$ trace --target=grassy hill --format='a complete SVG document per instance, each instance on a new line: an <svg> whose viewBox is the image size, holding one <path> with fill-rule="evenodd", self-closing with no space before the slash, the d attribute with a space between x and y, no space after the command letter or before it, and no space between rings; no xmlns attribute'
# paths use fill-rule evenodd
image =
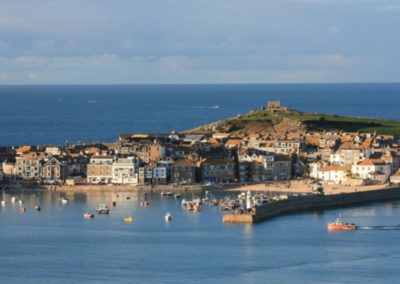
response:
<svg viewBox="0 0 400 284"><path fill-rule="evenodd" d="M242 134L240 133L283 132L314 130L342 130L348 132L376 132L380 134L394 135L396 137L400 137L400 121L396 121L380 119L353 117L325 114L302 112L294 110L280 111L273 111L265 109L264 110L254 111L244 115L239 115L235 117L209 124L187 131L192 133L197 132L212 131L234 133Z"/></svg>

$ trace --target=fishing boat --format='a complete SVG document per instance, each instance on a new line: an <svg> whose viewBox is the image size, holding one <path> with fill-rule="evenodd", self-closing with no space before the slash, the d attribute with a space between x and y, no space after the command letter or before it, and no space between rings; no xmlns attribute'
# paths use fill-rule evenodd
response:
<svg viewBox="0 0 400 284"><path fill-rule="evenodd" d="M333 222L328 223L327 226L329 231L349 230L356 230L357 228L357 226L353 223L342 223L340 219L341 218L335 218L337 219Z"/></svg>
<svg viewBox="0 0 400 284"><path fill-rule="evenodd" d="M171 221L172 220L172 216L170 212L167 212L164 217L165 219L165 221Z"/></svg>
<svg viewBox="0 0 400 284"><path fill-rule="evenodd" d="M133 221L133 217L131 216L126 216L123 218L124 222L128 223L132 223Z"/></svg>
<svg viewBox="0 0 400 284"><path fill-rule="evenodd" d="M87 212L83 214L83 216L85 219L89 219L94 218L94 214L92 214Z"/></svg>
<svg viewBox="0 0 400 284"><path fill-rule="evenodd" d="M109 209L105 204L101 204L97 209L97 211L96 209L97 214L102 215L108 215L109 213Z"/></svg>
<svg viewBox="0 0 400 284"><path fill-rule="evenodd" d="M181 204L182 206L186 207L187 205L187 200L186 199L182 199Z"/></svg>

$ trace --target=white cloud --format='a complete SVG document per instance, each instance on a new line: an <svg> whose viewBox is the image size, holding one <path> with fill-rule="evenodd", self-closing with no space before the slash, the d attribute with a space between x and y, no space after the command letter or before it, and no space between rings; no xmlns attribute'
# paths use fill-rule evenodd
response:
<svg viewBox="0 0 400 284"><path fill-rule="evenodd" d="M185 65L187 64L188 58L185 56L165 56L167 57L162 57L160 60L160 64L161 66L173 71L181 71L185 69Z"/></svg>
<svg viewBox="0 0 400 284"><path fill-rule="evenodd" d="M31 80L36 80L40 78L40 74L36 72L29 72L27 75L27 77Z"/></svg>

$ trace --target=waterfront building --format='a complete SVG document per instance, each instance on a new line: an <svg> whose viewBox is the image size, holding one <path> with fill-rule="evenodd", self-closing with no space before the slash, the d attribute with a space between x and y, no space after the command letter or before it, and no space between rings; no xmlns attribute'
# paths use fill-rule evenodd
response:
<svg viewBox="0 0 400 284"><path fill-rule="evenodd" d="M8 180L12 180L14 179L16 174L15 169L15 162L14 162L9 159L6 160L2 162L4 163L1 164L2 168L3 180L8 179Z"/></svg>
<svg viewBox="0 0 400 284"><path fill-rule="evenodd" d="M90 160L89 164L87 166L87 179L88 183L97 184L108 184L112 182L112 173L113 157L107 156L93 156Z"/></svg>
<svg viewBox="0 0 400 284"><path fill-rule="evenodd" d="M390 177L390 182L396 184L400 184L400 170L398 170L395 174Z"/></svg>
<svg viewBox="0 0 400 284"><path fill-rule="evenodd" d="M25 152L20 154L20 155L16 157L15 172L16 176L24 180L39 180L40 178L40 161L45 158L41 153L37 152L29 152L25 153Z"/></svg>
<svg viewBox="0 0 400 284"><path fill-rule="evenodd" d="M116 157L113 162L112 165L112 183L115 184L127 184L134 185L138 184L138 161L136 157Z"/></svg>
<svg viewBox="0 0 400 284"><path fill-rule="evenodd" d="M186 184L195 183L196 181L196 172L198 168L196 164L192 161L185 159L178 159L180 160L175 160L173 166L172 164L171 180L173 183L180 184Z"/></svg>
<svg viewBox="0 0 400 284"><path fill-rule="evenodd" d="M152 168L149 166L138 167L138 183L142 185L147 184L152 182L153 174Z"/></svg>
<svg viewBox="0 0 400 284"><path fill-rule="evenodd" d="M292 174L292 160L289 156L283 155L279 155L275 153L261 151L254 149L247 149L241 151L238 156L238 160L239 164L238 169L239 173L239 177L241 181L245 181L256 182L272 180L287 180L291 178Z"/></svg>
<svg viewBox="0 0 400 284"><path fill-rule="evenodd" d="M65 157L66 163L67 161L68 175L69 177L84 176L86 176L87 170L87 165L89 160L87 157L80 154L75 154L71 153Z"/></svg>
<svg viewBox="0 0 400 284"><path fill-rule="evenodd" d="M40 178L46 183L52 183L54 182L59 183L63 183L67 177L68 170L67 167L67 163L63 158L57 157L51 157L49 160L45 161L41 160L40 174Z"/></svg>
<svg viewBox="0 0 400 284"><path fill-rule="evenodd" d="M386 163L382 160L377 160L367 159L362 161L361 161L356 164L352 166L351 171L354 177L364 179L376 180L380 182L386 182L391 174L391 165Z"/></svg>
<svg viewBox="0 0 400 284"><path fill-rule="evenodd" d="M317 170L317 179L318 179L325 182L333 184L343 184L347 179L347 178L351 173L351 167L347 166L328 165L330 166L324 166Z"/></svg>
<svg viewBox="0 0 400 284"><path fill-rule="evenodd" d="M152 182L156 184L163 184L167 183L167 167L165 166L156 166L152 168Z"/></svg>
<svg viewBox="0 0 400 284"><path fill-rule="evenodd" d="M201 180L203 183L212 182L232 182L236 180L236 175L235 162L230 159L207 159L201 163Z"/></svg>

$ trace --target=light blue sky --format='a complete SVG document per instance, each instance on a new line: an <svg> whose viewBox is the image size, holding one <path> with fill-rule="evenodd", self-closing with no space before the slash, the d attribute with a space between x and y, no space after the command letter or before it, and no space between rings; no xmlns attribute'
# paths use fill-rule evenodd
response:
<svg viewBox="0 0 400 284"><path fill-rule="evenodd" d="M389 0L197 0L18 0L0 0L0 84L165 83L274 83L297 82L400 82L400 1Z"/></svg>

